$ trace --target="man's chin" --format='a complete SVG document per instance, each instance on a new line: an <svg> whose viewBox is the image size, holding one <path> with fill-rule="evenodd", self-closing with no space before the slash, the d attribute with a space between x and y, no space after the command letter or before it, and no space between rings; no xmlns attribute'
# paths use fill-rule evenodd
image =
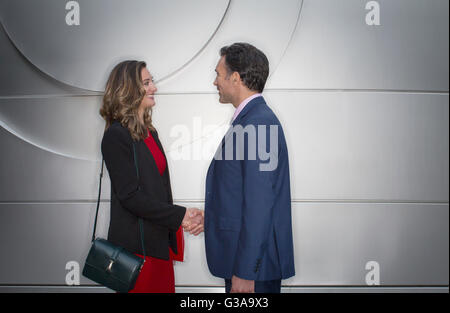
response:
<svg viewBox="0 0 450 313"><path fill-rule="evenodd" d="M223 104L228 103L230 102L220 96L219 97L219 102Z"/></svg>

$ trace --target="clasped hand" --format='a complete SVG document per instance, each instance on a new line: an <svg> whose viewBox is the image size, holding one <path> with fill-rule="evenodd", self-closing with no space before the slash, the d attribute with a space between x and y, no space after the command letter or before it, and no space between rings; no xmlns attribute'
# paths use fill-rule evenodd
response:
<svg viewBox="0 0 450 313"><path fill-rule="evenodd" d="M196 236L202 232L203 232L204 228L204 211L196 208L187 208L185 216L182 222L182 226L184 230Z"/></svg>

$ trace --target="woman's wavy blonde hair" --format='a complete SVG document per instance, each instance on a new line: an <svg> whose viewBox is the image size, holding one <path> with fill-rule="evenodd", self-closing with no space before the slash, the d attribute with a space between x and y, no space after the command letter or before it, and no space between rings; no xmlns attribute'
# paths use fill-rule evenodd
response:
<svg viewBox="0 0 450 313"><path fill-rule="evenodd" d="M146 63L142 61L128 60L117 64L111 72L106 85L101 108L100 114L106 122L105 130L109 128L114 121L120 122L122 126L128 129L132 137L136 141L147 137L148 133L147 129L154 130L151 117L152 113L151 108L144 112L143 124L139 121L138 110L140 105L146 93L142 80L141 74L141 70L146 67Z"/></svg>

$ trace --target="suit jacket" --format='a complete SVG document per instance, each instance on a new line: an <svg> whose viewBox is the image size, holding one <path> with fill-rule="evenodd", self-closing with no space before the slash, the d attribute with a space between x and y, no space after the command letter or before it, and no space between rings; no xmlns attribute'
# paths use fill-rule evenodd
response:
<svg viewBox="0 0 450 313"><path fill-rule="evenodd" d="M295 275L291 218L291 206L288 153L283 131L279 121L273 112L267 105L263 97L257 97L248 103L238 116L225 136L208 170L206 181L205 210L205 246L208 265L212 275L228 279L234 275L247 280L267 280L284 279ZM263 165L268 165L270 159L257 151L256 156L251 154L252 144L249 140L240 140L234 131L238 126L251 132L251 128L256 130L256 142L266 142L266 151L269 151L270 143L277 145L272 148L271 158L277 154L278 160L274 169L261 171ZM233 147L233 159L227 158L227 147ZM270 126L277 129L277 132L271 131ZM253 144L253 149L258 149L258 145ZM240 156L243 147L244 157Z"/></svg>
<svg viewBox="0 0 450 313"><path fill-rule="evenodd" d="M161 177L153 157L150 151L143 140L135 142L137 160L139 171L139 179L136 170L133 152L133 140L127 128L123 127L119 122L115 122L105 131L101 146L102 152L111 181L111 216L109 229L108 240L124 248L133 253L143 254L141 246L138 217L142 217L144 222L144 236L146 255L167 260L169 259L169 245L175 253L177 253L176 232L180 226L185 214L186 208L173 204L168 166ZM151 132L159 148L164 152L156 132Z"/></svg>

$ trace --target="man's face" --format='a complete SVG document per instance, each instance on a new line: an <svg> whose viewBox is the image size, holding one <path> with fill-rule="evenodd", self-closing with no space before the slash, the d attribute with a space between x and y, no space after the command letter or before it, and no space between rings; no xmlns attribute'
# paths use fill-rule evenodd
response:
<svg viewBox="0 0 450 313"><path fill-rule="evenodd" d="M225 56L222 56L217 65L215 70L216 72L216 78L213 84L216 86L219 93L219 102L224 103L232 103L232 98L234 93L234 89L231 80L231 74L228 74L227 69L225 63Z"/></svg>

